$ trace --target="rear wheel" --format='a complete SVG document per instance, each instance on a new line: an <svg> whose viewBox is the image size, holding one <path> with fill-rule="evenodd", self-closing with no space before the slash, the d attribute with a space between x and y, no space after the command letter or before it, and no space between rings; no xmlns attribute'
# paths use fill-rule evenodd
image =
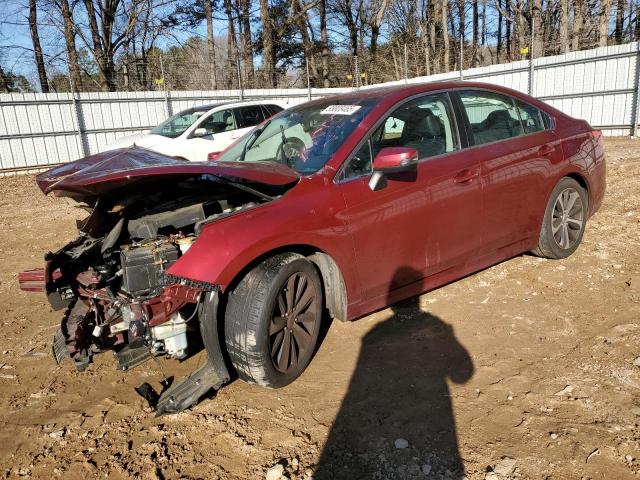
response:
<svg viewBox="0 0 640 480"><path fill-rule="evenodd" d="M539 256L552 259L566 258L576 250L582 239L586 224L588 199L586 191L577 181L566 176L556 186L551 195L545 212L538 245L533 253Z"/></svg>
<svg viewBox="0 0 640 480"><path fill-rule="evenodd" d="M315 350L319 334L323 308L322 287L320 277L315 266L301 255L289 253L278 255L264 261L246 275L229 296L225 317L225 340L228 353L240 379L263 386L275 388L286 386L297 378L309 364Z"/></svg>

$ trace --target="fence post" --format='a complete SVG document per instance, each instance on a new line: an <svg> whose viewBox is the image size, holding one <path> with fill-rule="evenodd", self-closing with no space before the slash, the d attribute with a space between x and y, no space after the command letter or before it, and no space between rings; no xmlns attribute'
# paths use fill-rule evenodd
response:
<svg viewBox="0 0 640 480"><path fill-rule="evenodd" d="M309 72L309 65L308 60L305 55L306 72L307 82L307 97L308 101L311 101L311 86Z"/></svg>
<svg viewBox="0 0 640 480"><path fill-rule="evenodd" d="M239 96L239 100L242 101L244 100L244 94L242 81L241 77L240 60L239 58L236 58L236 66L238 82Z"/></svg>
<svg viewBox="0 0 640 480"><path fill-rule="evenodd" d="M459 51L460 49L459 67L460 71L459 72L460 79L461 81L464 79L463 74L463 59L464 37L464 33L461 29L460 34L460 46Z"/></svg>
<svg viewBox="0 0 640 480"><path fill-rule="evenodd" d="M533 64L534 56L534 46L535 24L535 20L532 15L531 22L531 34L529 52L529 63L528 86L528 94L532 96L534 95L534 62Z"/></svg>
<svg viewBox="0 0 640 480"><path fill-rule="evenodd" d="M163 56L161 55L159 56L160 62L161 74L162 78L163 94L164 98L165 108L166 117L168 118L172 116L172 111L170 106L169 97L168 93L163 65Z"/></svg>
<svg viewBox="0 0 640 480"><path fill-rule="evenodd" d="M636 137L638 136L638 125L640 121L640 41L636 41L636 56L635 69L634 90L632 104L632 121L631 136Z"/></svg>
<svg viewBox="0 0 640 480"><path fill-rule="evenodd" d="M87 141L85 137L84 128L84 123L80 106L77 98L76 97L76 89L73 83L70 74L69 77L69 81L71 92L72 103L74 114L73 122L78 134L78 138L83 157L89 156L89 151Z"/></svg>

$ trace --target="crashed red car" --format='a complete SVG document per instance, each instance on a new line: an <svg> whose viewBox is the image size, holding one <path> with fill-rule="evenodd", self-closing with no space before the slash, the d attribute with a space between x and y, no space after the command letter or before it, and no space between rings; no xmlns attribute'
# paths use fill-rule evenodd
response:
<svg viewBox="0 0 640 480"><path fill-rule="evenodd" d="M110 151L52 169L36 179L43 192L72 198L89 213L79 225L80 237L45 257L45 268L21 274L22 288L45 291L53 308L64 310L61 326L53 341L57 361L70 357L79 369L86 368L95 352L114 349L119 368L129 369L158 354L183 359L201 338L208 352L208 363L164 392L157 405L159 413L183 410L234 376L269 388L287 385L302 373L314 353L324 312L338 320L351 320L402 299L436 287L526 251L548 258L566 258L579 246L587 219L599 209L605 190L605 160L600 132L531 97L503 88L476 83L447 82L369 90L309 102L278 114L226 151L216 162L188 164L139 148Z"/></svg>

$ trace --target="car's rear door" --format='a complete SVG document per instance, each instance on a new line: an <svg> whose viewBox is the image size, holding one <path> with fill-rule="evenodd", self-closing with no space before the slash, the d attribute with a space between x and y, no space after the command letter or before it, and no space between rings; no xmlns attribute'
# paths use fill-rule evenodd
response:
<svg viewBox="0 0 640 480"><path fill-rule="evenodd" d="M563 157L561 145L550 127L550 120L538 109L512 97L487 90L462 90L455 93L459 100L460 109L470 133L468 154L479 160L483 197L482 229L483 243L481 253L491 252L539 235L540 215L546 203L547 181L550 164L561 162Z"/></svg>
<svg viewBox="0 0 640 480"><path fill-rule="evenodd" d="M354 240L357 266L365 300L380 297L457 263L464 262L466 257L478 247L480 238L472 232L481 212L481 192L478 179L478 163L462 151L452 107L447 93L421 96L399 106L383 119L345 164L336 185L342 192L346 206L341 215ZM419 152L420 160L415 174L388 175L386 188L373 192L369 186L372 169L372 160L380 149L387 146L402 146L414 148Z"/></svg>

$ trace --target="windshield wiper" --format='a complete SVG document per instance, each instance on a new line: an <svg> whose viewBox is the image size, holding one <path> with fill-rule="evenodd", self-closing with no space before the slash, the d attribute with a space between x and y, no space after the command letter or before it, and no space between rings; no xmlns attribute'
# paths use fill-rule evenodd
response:
<svg viewBox="0 0 640 480"><path fill-rule="evenodd" d="M247 150L251 148L257 139L262 133L267 126L268 126L271 121L266 122L261 128L258 128L252 132L251 137L244 146L238 161L244 161Z"/></svg>

